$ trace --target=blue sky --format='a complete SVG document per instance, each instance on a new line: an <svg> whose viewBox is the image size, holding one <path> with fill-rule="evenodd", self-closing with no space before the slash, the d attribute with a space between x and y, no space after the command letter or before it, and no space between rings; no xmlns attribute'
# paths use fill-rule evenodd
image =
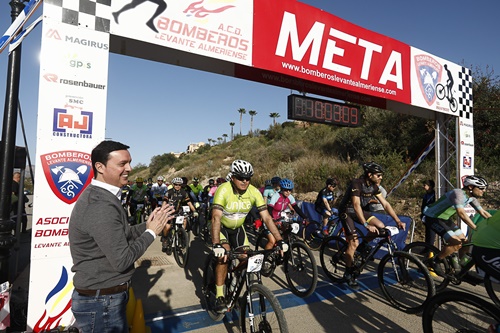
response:
<svg viewBox="0 0 500 333"><path fill-rule="evenodd" d="M111 53L109 65L108 99L106 127L106 137L130 145L134 166L138 163L149 164L152 156L165 153L185 151L188 144L216 138L231 134L230 122L235 122L234 133L240 133L238 108L257 111L253 128L267 129L272 122L271 112L279 112L278 122L286 121L286 99L291 90L185 68L117 55ZM488 66L500 72L500 43L498 38L500 2L495 0L473 2L463 0L451 1L422 0L417 3L398 0L375 1L361 0L340 1L328 0L308 0L303 2L326 11L350 22L418 48L455 63L484 69ZM31 160L35 163L39 63L38 58L41 35L41 24L23 41L20 97ZM4 106L8 54L6 50L0 56L0 103ZM0 0L0 34L4 33L11 22L9 0ZM248 133L251 119L247 113L243 117L242 134ZM25 146L20 129L18 125L16 145ZM42 12L41 7L32 17L37 18Z"/></svg>

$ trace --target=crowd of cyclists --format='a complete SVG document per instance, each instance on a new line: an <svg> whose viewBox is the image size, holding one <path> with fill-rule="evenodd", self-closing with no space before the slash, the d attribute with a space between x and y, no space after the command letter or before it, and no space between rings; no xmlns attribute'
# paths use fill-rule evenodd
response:
<svg viewBox="0 0 500 333"><path fill-rule="evenodd" d="M228 310L224 297L225 279L227 275L227 254L230 249L250 245L244 223L252 220L252 230L259 231L263 228L269 240L266 247L276 247L283 253L289 249L275 224L284 212L296 214L307 224L308 218L292 194L294 187L293 180L276 176L264 182L264 186L258 188L250 183L254 174L253 166L245 160L234 160L231 165L229 173L223 178L209 179L206 186L201 186L199 178L194 177L190 183L186 177L176 177L166 184L164 176L158 176L155 184L150 177L145 183L143 178L137 177L134 183L126 186L122 189L122 203L133 217L138 203L154 209L157 205L168 204L173 205L178 212L182 206L188 206L196 219L203 209L204 226L208 231L211 238L213 256L219 259L215 274L216 284L216 309L222 313ZM363 174L358 178L352 179L347 186L344 194L339 201L338 180L334 177L327 178L314 203L314 209L322 218L322 234L327 236L329 219L333 215L339 216L349 248L345 253L346 272L345 281L349 287L356 289L358 284L351 268L355 251L362 252L370 252L369 241L377 236L386 225L369 209L375 200L395 222L398 229L405 229L407 225L402 222L381 191L380 186L384 171L381 165L374 162L363 163ZM476 176L466 176L463 182L463 188L455 189L446 193L434 203L425 208L422 215L424 222L446 242L442 251L434 258L435 265L430 264L429 269L441 274L439 263L448 255L461 249L461 245L467 240L461 230L451 217L455 213L473 230L477 230L475 237L480 245L472 253L484 270L496 278L500 278L500 271L493 260L483 260L483 258L496 258L500 247L499 238L492 238L500 228L500 223L492 223L500 219L498 215L493 217L479 205L478 199L484 194L488 185L484 178ZM464 212L464 206L470 203L487 222L479 229ZM364 225L367 232L360 245L358 239L356 224ZM166 227L161 238L163 242L170 229ZM163 244L162 250L168 253L167 244Z"/></svg>

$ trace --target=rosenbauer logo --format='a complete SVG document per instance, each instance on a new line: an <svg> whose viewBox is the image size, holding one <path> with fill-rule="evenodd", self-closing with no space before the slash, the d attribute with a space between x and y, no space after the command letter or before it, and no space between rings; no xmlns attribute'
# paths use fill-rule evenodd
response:
<svg viewBox="0 0 500 333"><path fill-rule="evenodd" d="M60 84L75 86L89 88L93 89L104 90L106 87L106 85L84 81L72 80L71 79L59 78L58 75L52 73L48 73L43 75L43 77L46 81L56 83L62 83Z"/></svg>
<svg viewBox="0 0 500 333"><path fill-rule="evenodd" d="M93 172L91 166L91 157L88 153L76 151L57 151L40 156L43 170L47 181L53 192L59 199L68 204L74 203L84 189L90 182L93 176Z"/></svg>

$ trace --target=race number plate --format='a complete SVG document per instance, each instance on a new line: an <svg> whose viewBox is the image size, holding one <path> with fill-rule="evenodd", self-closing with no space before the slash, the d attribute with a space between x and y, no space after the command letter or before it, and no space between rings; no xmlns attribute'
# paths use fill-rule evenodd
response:
<svg viewBox="0 0 500 333"><path fill-rule="evenodd" d="M258 272L261 270L264 258L264 254L258 254L249 258L248 261L247 272L249 272L253 273Z"/></svg>

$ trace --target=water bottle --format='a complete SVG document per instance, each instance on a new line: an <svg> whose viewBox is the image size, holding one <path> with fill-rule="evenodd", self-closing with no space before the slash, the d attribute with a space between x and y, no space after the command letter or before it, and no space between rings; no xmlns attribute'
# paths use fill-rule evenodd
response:
<svg viewBox="0 0 500 333"><path fill-rule="evenodd" d="M460 263L460 264L463 268L464 267L469 263L472 258L470 254L468 253L467 253L461 258Z"/></svg>
<svg viewBox="0 0 500 333"><path fill-rule="evenodd" d="M457 271L461 270L461 268L458 257L456 253L453 253L451 256L451 261L453 268Z"/></svg>

